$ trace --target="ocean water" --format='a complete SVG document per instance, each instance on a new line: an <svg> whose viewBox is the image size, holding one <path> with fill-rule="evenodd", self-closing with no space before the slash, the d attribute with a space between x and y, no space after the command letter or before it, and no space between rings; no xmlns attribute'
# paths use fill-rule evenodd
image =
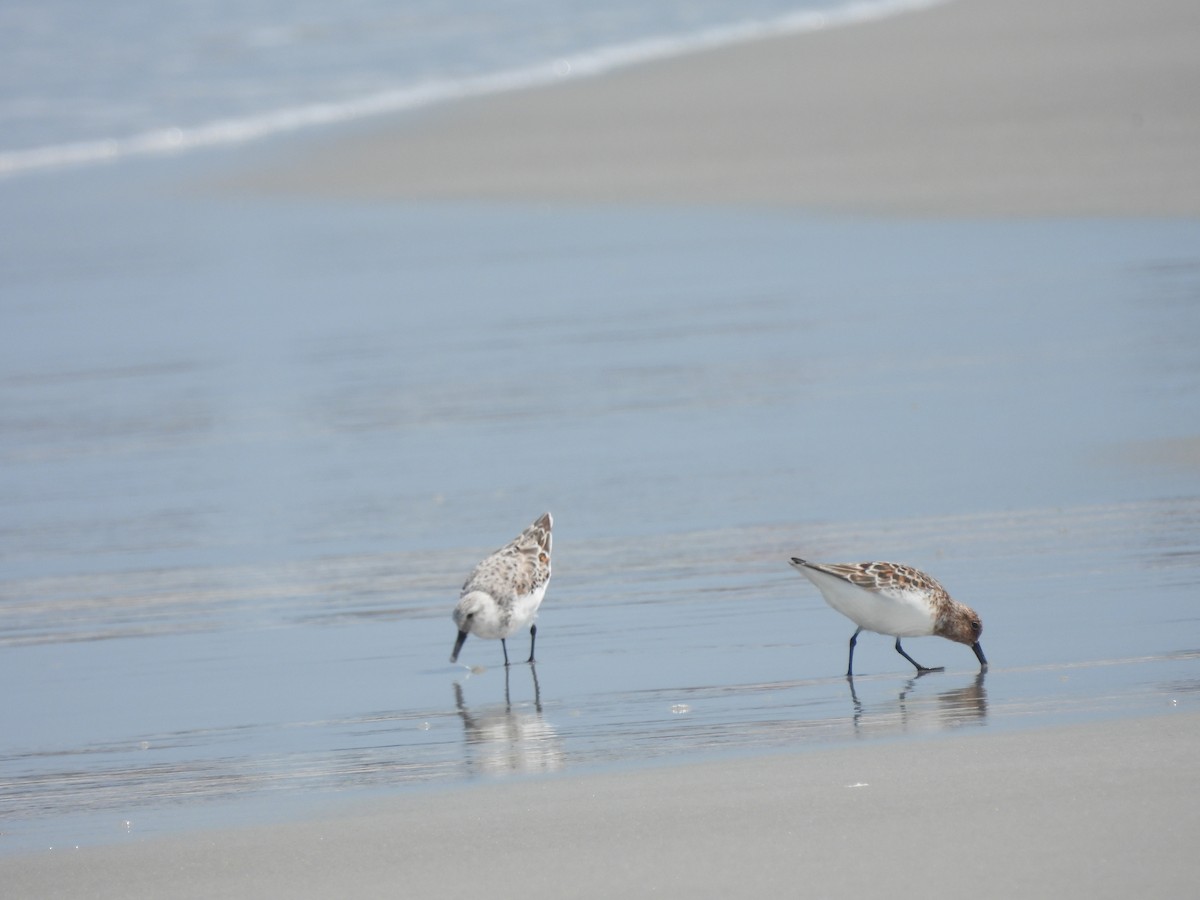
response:
<svg viewBox="0 0 1200 900"><path fill-rule="evenodd" d="M9 0L0 7L0 177L48 168L190 151L419 107L452 99L594 74L614 67L774 33L802 31L869 19L936 4L945 0L689 0L641 3L624 0L522 0L510 3L352 0L334 5L293 0L189 3L118 0L89 7L70 0Z"/></svg>
<svg viewBox="0 0 1200 900"><path fill-rule="evenodd" d="M199 153L26 173L0 181L0 672L0 854L142 840L181 830L322 815L416 790L461 790L486 781L831 746L1194 710L1200 697L1200 224L1189 220L940 222L707 209L554 209L508 205L370 203L226 192L209 187L230 158ZM905 642L913 657L948 671L916 679L885 637L860 637L853 683L842 676L851 628L785 561L792 554L831 560L890 558L924 567L982 615L990 672L980 677L969 649L933 638ZM469 639L459 665L449 665L456 592L473 564L549 508L556 517L554 576L539 620L538 665L503 668L497 643Z"/></svg>

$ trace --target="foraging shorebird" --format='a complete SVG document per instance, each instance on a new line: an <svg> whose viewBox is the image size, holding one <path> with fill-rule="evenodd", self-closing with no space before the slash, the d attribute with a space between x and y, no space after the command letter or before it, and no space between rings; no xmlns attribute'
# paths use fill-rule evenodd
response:
<svg viewBox="0 0 1200 900"><path fill-rule="evenodd" d="M506 667L509 663L505 639L526 626L530 625L531 647L528 662L533 663L537 629L534 621L551 576L552 516L548 511L512 541L480 562L468 576L453 614L458 633L449 662L455 663L468 634L501 641Z"/></svg>
<svg viewBox="0 0 1200 900"><path fill-rule="evenodd" d="M848 564L824 564L791 557L790 564L813 582L829 605L850 619L858 626L849 642L848 678L852 676L854 650L859 633L864 630L896 637L895 650L917 668L918 675L941 670L945 667L927 668L916 662L901 646L901 637L936 635L971 646L984 672L988 665L979 641L982 630L982 620L972 609L952 599L942 586L928 574L909 566L885 562L868 562Z"/></svg>

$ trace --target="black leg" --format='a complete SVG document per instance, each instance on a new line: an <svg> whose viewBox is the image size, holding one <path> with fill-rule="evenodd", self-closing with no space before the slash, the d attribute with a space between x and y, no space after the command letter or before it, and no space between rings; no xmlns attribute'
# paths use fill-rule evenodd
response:
<svg viewBox="0 0 1200 900"><path fill-rule="evenodd" d="M527 662L531 664L535 662L534 651L537 629L536 624L532 624L530 629L531 639L531 644L530 655Z"/></svg>
<svg viewBox="0 0 1200 900"><path fill-rule="evenodd" d="M849 657L847 673L847 678L852 678L852 671L853 657L856 644L857 638L862 629L858 628L851 637L849 643Z"/></svg>
<svg viewBox="0 0 1200 900"><path fill-rule="evenodd" d="M900 638L897 637L895 645L896 651L912 664L916 669L919 675L932 672L944 671L944 667L939 667L931 668L925 667L918 663L908 654L904 650L901 645Z"/></svg>
<svg viewBox="0 0 1200 900"><path fill-rule="evenodd" d="M501 637L502 649L504 654L505 664L506 668L510 665L509 660L507 654L505 639Z"/></svg>

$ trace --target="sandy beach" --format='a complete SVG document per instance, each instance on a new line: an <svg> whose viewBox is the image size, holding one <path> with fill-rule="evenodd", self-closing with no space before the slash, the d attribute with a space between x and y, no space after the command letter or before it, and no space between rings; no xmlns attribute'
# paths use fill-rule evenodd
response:
<svg viewBox="0 0 1200 900"><path fill-rule="evenodd" d="M971 734L929 742L906 742L624 773L509 783L410 797L355 816L333 814L318 821L261 829L233 829L107 849L60 849L0 863L0 876L11 896L78 896L123 898L251 896L267 898L433 896L462 899L483 896L559 897L780 895L882 897L964 896L1002 899L1029 892L1065 897L1187 896L1200 872L1192 851L1200 817L1187 788L1200 774L1194 747L1200 738L1200 715L1179 713L1145 719L996 735Z"/></svg>
<svg viewBox="0 0 1200 900"><path fill-rule="evenodd" d="M307 196L327 207L125 213L161 230L128 257L165 274L158 287L120 281L121 257L102 240L91 266L81 264L81 283L116 271L114 294L131 308L146 296L167 340L139 346L144 316L112 337L102 310L82 298L75 326L86 350L89 329L119 347L81 363L69 345L70 377L42 378L53 391L98 381L113 408L83 417L63 400L65 426L41 427L41 393L30 401L30 467L77 444L101 449L64 498L104 491L151 495L140 469L126 483L99 465L160 458L163 482L196 481L143 532L157 534L162 521L188 529L177 551L192 562L190 581L153 557L115 563L110 594L96 599L86 554L67 547L79 569L52 586L107 627L112 598L182 598L196 617L187 653L139 664L135 653L125 682L146 693L115 694L88 674L108 665L105 640L153 645L157 631L135 622L129 633L83 628L56 645L52 628L30 625L9 647L14 668L44 647L79 666L42 673L52 725L93 718L108 753L126 754L130 735L147 735L146 755L180 736L248 733L246 759L282 757L274 731L254 732L226 708L244 693L281 732L340 717L343 731L363 740L361 761L347 752L344 784L396 790L388 799L284 824L197 830L0 856L5 897L1188 896L1200 877L1194 846L1200 815L1190 790L1199 776L1194 640L1175 611L1142 646L1127 623L1141 616L1142 587L1194 591L1194 521L1188 493L1113 472L1116 465L1195 470L1196 438L1174 428L1196 357L1179 309L1194 298L1194 259L1182 238L1159 266L1160 243L1149 236L1106 319L1136 335L1110 355L1111 336L1084 313L1094 284L1057 275L1054 249L1022 232L1019 250L981 277L972 265L1003 253L1003 228L953 246L942 218L1161 217L1167 226L1200 215L1200 5L1193 0L962 0L862 25L753 42L647 64L588 80L482 98L272 145L172 189L193 198L219 181L223 198ZM782 561L803 537L824 553L866 543L913 549L983 598L992 669L988 718L979 686L973 716L948 716L962 700L940 695L933 680L905 683L886 639L861 650L880 678L865 685L867 719L883 708L900 724L883 738L776 750L789 723L797 735L810 720L766 709L746 725L727 716L719 724L774 735L766 751L695 763L713 734L698 724L682 765L667 753L627 768L399 788L407 737L432 720L428 736L459 756L480 728L445 666L460 547L436 546L480 497L474 531L454 539L473 547L508 536L497 512L596 475L598 496L644 493L647 509L660 483L688 498L711 472L714 520L757 521L715 489L768 509L772 491L795 482L838 482L829 494L868 503L838 481L895 485L920 494L920 478L884 449L872 424L859 432L831 415L845 406L907 425L924 414L951 432L993 416L1008 443L973 431L959 442L927 441L926 469L963 474L966 493L993 475L1000 457L1021 458L1014 486L1046 497L1015 499L996 488L987 501L1004 521L971 517L988 511L960 503L938 484L937 519L797 507L778 532L754 533L753 551L696 575L693 558L712 564L730 544L714 525L680 527L674 568L662 575L618 525L564 515L564 557L571 562L571 528L591 528L594 548L577 552L555 589L563 592L562 618L537 639L549 660L541 689L564 731L587 720L587 701L600 696L620 740L681 728L676 687L707 691L731 707L763 685L803 708L807 690L836 694L841 719L856 717L843 682L796 673L802 660L838 673L850 625L805 597ZM862 232L768 244L757 233L729 251L728 230L701 231L676 269L652 267L672 250L674 233L643 241L619 217L631 209L670 206L670 220L688 225L694 207L838 212L864 216L844 228L877 227L875 265L862 265ZM574 641L591 646L614 562L635 558L663 605L603 610L644 636L562 664ZM1136 682L1135 715L1102 708L1107 682L1091 684L1093 707L1031 702L1005 685L1021 681L1074 686L1066 645L1111 677ZM292 782L221 758L182 787L202 807L211 783L301 794L326 758L294 752ZM808 465L808 435L756 429L759 419L741 415L743 394L763 416L792 421L794 408L846 432L837 467ZM835 257L839 280L814 286L808 270L765 280L735 319L743 273L801 247ZM1091 414L1092 376L1125 366L1140 380L1076 429L1062 410ZM1067 619L1098 600L1071 594L1077 572L1106 583L1109 619L1082 638ZM542 206L617 210L559 243ZM1049 461L1053 426L1089 433L1105 458L1094 465L1080 455ZM127 782L152 798L167 776L135 762L100 812L118 819ZM253 492L276 474L281 497L312 489L311 508L340 516L275 512ZM711 674L726 639L750 658L787 662L763 671ZM495 447L573 457L541 461L502 484ZM42 560L62 541L50 526L34 548L22 591L45 583ZM1079 304L1046 311L1024 260ZM698 274L680 288L677 272L696 272L706 247L743 255L736 265ZM72 533L90 541L122 523L87 506ZM1106 486L1127 478L1105 495L1058 499L1066 473ZM508 265L553 245L554 281ZM468 685L478 709L501 705L496 671ZM658 684L621 684L655 653L671 675ZM765 620L738 632L727 603L761 602ZM747 358L721 369L724 335L743 328ZM449 490L419 469L417 447L452 471ZM692 645L649 643L681 631L675 618L690 601ZM948 667L975 665L966 649L928 639ZM1096 233L1071 234L1080 268L1091 266ZM219 496L247 493L250 514L226 516ZM129 417L121 403L146 381L145 415ZM401 536L389 516L395 508L427 516ZM478 219L432 214L444 200L470 204ZM227 282L192 277L208 251ZM931 345L928 358L910 368L899 344ZM402 693L406 679L438 695L419 706ZM480 267L463 274L463 245L486 249ZM614 432L632 433L630 456L608 455ZM153 729L138 717L139 704L171 710ZM569 664L607 689L572 690ZM1082 388L1039 375L1076 366ZM1139 676L1136 662L1154 657L1170 676ZM852 342L873 364L827 355ZM1064 562L1050 548L1066 534L1079 542ZM651 520L642 534L672 536L677 523ZM33 805L56 775L30 777ZM209 585L207 565L243 566ZM884 288L919 282L890 307ZM346 325L356 312L375 310L360 333ZM31 320L45 304L34 292L22 305ZM489 323L483 334L460 335L462 321ZM930 280L907 269L915 246ZM312 546L311 572L288 555ZM995 407L993 372L1011 382ZM488 363L472 374L455 365L465 356ZM553 294L577 291L576 306L554 305ZM671 344L686 316L692 344ZM355 455L373 439L377 468ZM260 385L273 372L287 403ZM553 345L548 364L524 340ZM905 732L926 716L937 733ZM372 526L386 556L356 529ZM335 220L338 202L364 217ZM150 573L132 587L123 566ZM544 329L524 335L527 309ZM484 432L482 462L468 439ZM554 391L542 386L543 368L554 372ZM861 335L847 340L844 326L862 324Z"/></svg>
<svg viewBox="0 0 1200 900"><path fill-rule="evenodd" d="M1191 216L1200 212L1200 116L1195 99L1200 90L1200 8L1183 0L960 1L871 23L750 43L641 66L599 78L466 102L391 122L314 150L249 180L274 187L371 197L501 199L569 202L781 205L872 213L981 216Z"/></svg>

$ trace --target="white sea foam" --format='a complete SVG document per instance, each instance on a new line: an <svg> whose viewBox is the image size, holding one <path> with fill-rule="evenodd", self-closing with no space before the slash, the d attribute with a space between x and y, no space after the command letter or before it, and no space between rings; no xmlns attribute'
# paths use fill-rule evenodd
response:
<svg viewBox="0 0 1200 900"><path fill-rule="evenodd" d="M464 98L482 96L603 74L625 67L772 36L781 36L861 23L944 4L951 0L863 0L830 10L805 10L771 19L747 21L688 33L647 39L607 46L526 66L480 75L423 82L336 103L317 103L195 125L157 129L122 138L101 139L0 152L0 178L41 170L176 153L197 149L243 143L303 129L347 122L384 114L407 111Z"/></svg>

